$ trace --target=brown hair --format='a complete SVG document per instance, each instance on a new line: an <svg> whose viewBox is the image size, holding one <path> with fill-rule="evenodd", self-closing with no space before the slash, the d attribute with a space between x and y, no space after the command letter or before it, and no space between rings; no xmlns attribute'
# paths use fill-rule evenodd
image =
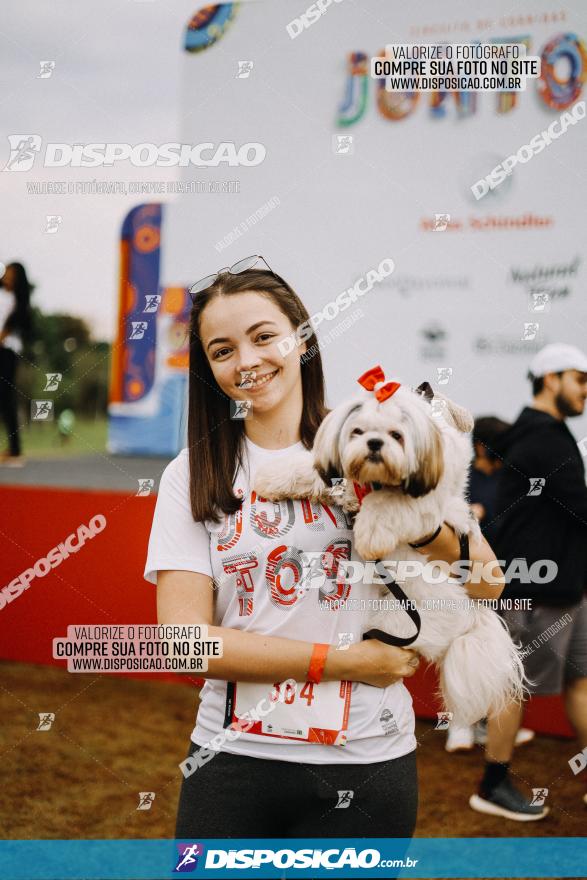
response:
<svg viewBox="0 0 587 880"><path fill-rule="evenodd" d="M248 292L256 292L268 298L288 317L294 329L309 319L308 312L295 292L279 275L263 270L252 269L236 274L222 273L211 286L196 294L190 318L190 355L188 397L188 448L190 475L190 496L192 515L196 521L209 520L218 523L220 510L226 514L237 512L242 501L234 495L233 483L239 464L243 463L245 452L244 420L230 418L230 399L220 388L214 377L199 335L201 315L210 301L219 295L226 296ZM306 341L309 350L314 343L317 351L311 359L303 362L301 368L303 407L300 428L301 440L306 448L311 448L316 431L328 411L324 401L324 380L322 364L316 336L313 332Z"/></svg>

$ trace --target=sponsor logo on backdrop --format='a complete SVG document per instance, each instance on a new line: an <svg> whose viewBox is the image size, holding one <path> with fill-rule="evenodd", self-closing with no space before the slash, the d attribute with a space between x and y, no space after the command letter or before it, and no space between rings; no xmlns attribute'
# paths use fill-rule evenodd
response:
<svg viewBox="0 0 587 880"><path fill-rule="evenodd" d="M572 282L576 281L581 263L581 257L577 256L568 262L536 264L530 267L518 265L511 267L509 281L518 286L529 299L529 307L534 311L548 311L550 303L569 298L573 291Z"/></svg>
<svg viewBox="0 0 587 880"><path fill-rule="evenodd" d="M444 294L453 291L461 293L471 289L471 279L467 276L458 276L440 275L434 276L398 275L394 274L389 283L390 287L397 291L402 297L409 297L417 293L425 293L430 292Z"/></svg>
<svg viewBox="0 0 587 880"><path fill-rule="evenodd" d="M539 338L531 339L529 338L521 339L519 335L498 333L493 334L486 334L478 336L473 340L473 349L475 353L483 355L506 354L518 354L526 356L530 354L538 351L547 344L549 340Z"/></svg>
<svg viewBox="0 0 587 880"><path fill-rule="evenodd" d="M505 231L516 229L542 229L555 226L554 217L546 215L542 216L529 212L517 215L494 215L478 216L472 215L465 219L454 217L448 226L448 231L451 232L500 230ZM434 232L435 220L433 216L421 217L420 224L420 229L425 232Z"/></svg>
<svg viewBox="0 0 587 880"><path fill-rule="evenodd" d="M434 360L443 359L446 355L446 351L447 331L437 321L432 321L420 329L421 342L420 349L420 354L421 358Z"/></svg>

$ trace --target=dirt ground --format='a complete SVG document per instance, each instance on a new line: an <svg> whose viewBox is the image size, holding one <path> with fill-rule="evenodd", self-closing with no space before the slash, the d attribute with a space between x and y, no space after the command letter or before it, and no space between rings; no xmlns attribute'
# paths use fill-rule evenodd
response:
<svg viewBox="0 0 587 880"><path fill-rule="evenodd" d="M172 838L181 776L177 764L184 758L195 715L198 691L185 685L110 676L73 675L56 668L0 662L1 749L4 782L0 789L0 825L3 839L45 839ZM444 750L445 733L434 730L431 723L417 722L420 805L416 837L519 837L584 836L587 828L587 811L581 801L585 782L573 776L566 761L580 749L574 741L543 737L517 751L514 767L519 785L528 792L533 787L548 787L551 815L538 823L516 823L477 814L467 806L468 796L476 789L483 758L482 749L463 755L448 755ZM49 732L37 731L39 712L54 712L56 717ZM139 792L157 793L150 810L137 810Z"/></svg>

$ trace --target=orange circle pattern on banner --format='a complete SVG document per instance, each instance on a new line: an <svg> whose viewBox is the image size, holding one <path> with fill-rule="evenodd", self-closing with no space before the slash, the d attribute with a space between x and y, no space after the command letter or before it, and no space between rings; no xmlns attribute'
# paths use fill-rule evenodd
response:
<svg viewBox="0 0 587 880"><path fill-rule="evenodd" d="M148 253L153 251L160 245L160 231L157 227L146 224L137 229L134 236L133 242L135 249L141 253Z"/></svg>
<svg viewBox="0 0 587 880"><path fill-rule="evenodd" d="M128 394L131 399L135 399L141 396L144 390L144 383L136 378L133 378L128 381L127 388Z"/></svg>
<svg viewBox="0 0 587 880"><path fill-rule="evenodd" d="M164 290L160 311L163 313L178 314L183 312L186 298L185 289L182 287L169 287Z"/></svg>

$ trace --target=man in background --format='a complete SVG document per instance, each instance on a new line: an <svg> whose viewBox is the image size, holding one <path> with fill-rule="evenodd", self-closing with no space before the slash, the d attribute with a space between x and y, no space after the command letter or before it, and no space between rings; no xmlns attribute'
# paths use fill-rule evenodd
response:
<svg viewBox="0 0 587 880"><path fill-rule="evenodd" d="M479 522L485 537L491 545L491 537L495 530L495 521L498 482L502 464L502 450L504 435L512 425L494 416L487 416L475 419L473 434L474 457L470 471L469 488L469 499L474 513Z"/></svg>
<svg viewBox="0 0 587 880"><path fill-rule="evenodd" d="M511 425L496 416L486 416L476 418L473 431L474 458L470 469L468 494L471 509L479 522L483 533L489 544L493 546L498 485L499 477L502 466L504 436ZM450 753L470 751L477 745L484 746L487 741L487 731L486 720L484 719L469 727L449 725L445 747L446 751ZM515 746L523 745L534 739L534 731L521 727L517 732Z"/></svg>
<svg viewBox="0 0 587 880"><path fill-rule="evenodd" d="M587 357L574 346L553 343L536 354L529 367L533 404L524 408L504 438L505 457L498 488L496 522L492 545L498 559L505 560L504 571L516 559L524 559L528 570L535 561L552 560L557 572L551 581L529 583L523 572L509 577L501 599L531 599L531 609L502 612L514 639L521 641L526 675L534 684L528 685L530 693L543 695L564 694L566 713L577 733L580 748L587 746L587 602L584 595L587 582L587 488L582 454L565 420L583 414L587 392ZM470 806L477 811L520 821L538 820L547 816L548 806L534 804L513 784L508 771L524 707L512 703L502 714L489 720L485 770L478 793L470 797ZM528 782L529 786L544 783L539 777Z"/></svg>

